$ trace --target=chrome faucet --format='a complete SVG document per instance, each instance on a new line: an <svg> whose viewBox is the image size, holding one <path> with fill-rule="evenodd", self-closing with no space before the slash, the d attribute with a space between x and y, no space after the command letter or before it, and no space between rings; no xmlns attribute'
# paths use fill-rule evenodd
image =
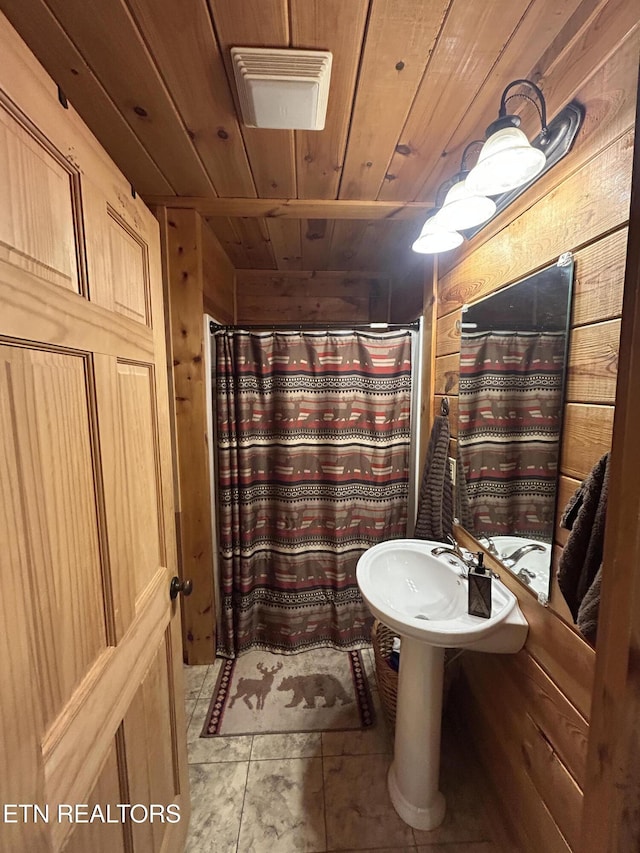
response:
<svg viewBox="0 0 640 853"><path fill-rule="evenodd" d="M504 565L508 568L514 567L521 558L532 551L545 551L545 547L537 543L530 543L520 547L509 555L501 558Z"/></svg>
<svg viewBox="0 0 640 853"><path fill-rule="evenodd" d="M489 536L485 535L479 535L477 538L480 543L484 545L489 553L490 554L495 557L500 558L499 552L495 545L493 541Z"/></svg>
<svg viewBox="0 0 640 853"><path fill-rule="evenodd" d="M454 540L451 545L436 546L431 550L431 554L437 557L447 553L451 557L455 557L462 565L462 569L461 576L467 577L469 570L477 564L477 558L475 554L468 552L466 557Z"/></svg>

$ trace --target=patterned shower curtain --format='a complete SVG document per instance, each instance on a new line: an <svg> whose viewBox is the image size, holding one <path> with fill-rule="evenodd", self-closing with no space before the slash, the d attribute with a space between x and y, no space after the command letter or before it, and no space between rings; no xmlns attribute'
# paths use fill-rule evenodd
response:
<svg viewBox="0 0 640 853"><path fill-rule="evenodd" d="M411 333L403 331L377 335L354 332L327 333L219 331L216 335L216 393L219 527L222 596L222 621L218 637L219 654L232 657L254 646L289 654L324 645L342 649L356 648L369 641L371 618L358 590L354 571L360 554L377 542L406 535L411 374Z"/></svg>
<svg viewBox="0 0 640 853"><path fill-rule="evenodd" d="M487 535L509 534L548 541L552 540L561 417L565 332L481 332L464 336L461 345L459 395L459 437L458 514L471 532Z"/></svg>

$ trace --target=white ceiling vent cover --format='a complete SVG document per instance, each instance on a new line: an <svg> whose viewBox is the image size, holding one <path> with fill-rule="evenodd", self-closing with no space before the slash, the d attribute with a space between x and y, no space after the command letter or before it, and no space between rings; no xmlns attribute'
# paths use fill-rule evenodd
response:
<svg viewBox="0 0 640 853"><path fill-rule="evenodd" d="M324 130L332 59L332 53L324 51L236 47L231 49L231 54L243 120L250 127L281 129Z"/></svg>

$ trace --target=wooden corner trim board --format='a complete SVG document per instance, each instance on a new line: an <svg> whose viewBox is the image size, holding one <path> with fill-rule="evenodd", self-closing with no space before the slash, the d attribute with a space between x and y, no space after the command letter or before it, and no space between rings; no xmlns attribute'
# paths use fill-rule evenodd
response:
<svg viewBox="0 0 640 853"><path fill-rule="evenodd" d="M143 199L147 205L195 209L204 217L240 217L314 219L409 220L425 214L433 205L433 201L409 202L404 203L379 201L341 200L319 200L288 198L226 198L175 196L147 196Z"/></svg>

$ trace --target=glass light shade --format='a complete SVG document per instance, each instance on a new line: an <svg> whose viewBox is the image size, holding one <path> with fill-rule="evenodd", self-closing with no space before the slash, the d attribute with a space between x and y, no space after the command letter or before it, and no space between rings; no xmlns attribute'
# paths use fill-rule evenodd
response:
<svg viewBox="0 0 640 853"><path fill-rule="evenodd" d="M432 224L432 220L428 220L423 228L421 233L412 246L412 250L418 253L426 254L437 253L447 251L457 247L463 242L463 236L455 231L450 231L439 228ZM428 226L429 230L425 230Z"/></svg>
<svg viewBox="0 0 640 853"><path fill-rule="evenodd" d="M477 164L470 172L466 179L467 191L477 195L498 195L512 190L528 182L542 171L546 162L545 154L539 149L532 147L524 133L516 127L508 127L497 131L489 137L481 150Z"/></svg>
<svg viewBox="0 0 640 853"><path fill-rule="evenodd" d="M442 207L435 217L435 224L447 230L462 230L474 227L485 222L495 214L496 204L492 199L470 192L467 186L466 180L461 180L452 186L446 196Z"/></svg>

